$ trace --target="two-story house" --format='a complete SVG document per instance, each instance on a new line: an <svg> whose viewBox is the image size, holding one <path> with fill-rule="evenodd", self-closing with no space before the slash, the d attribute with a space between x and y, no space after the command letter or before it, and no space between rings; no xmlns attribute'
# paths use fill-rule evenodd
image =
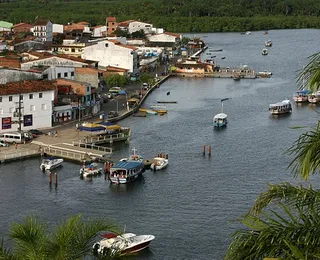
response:
<svg viewBox="0 0 320 260"><path fill-rule="evenodd" d="M51 50L52 48L52 51L57 53L60 54L64 54L81 58L83 47L85 47L86 44L72 39L64 39L62 44L60 45L52 45Z"/></svg>
<svg viewBox="0 0 320 260"><path fill-rule="evenodd" d="M163 47L172 47L179 44L180 43L182 39L182 35L175 33L168 32L164 32L164 33L152 35L147 36L148 41L149 43L148 45L152 47L154 46Z"/></svg>
<svg viewBox="0 0 320 260"><path fill-rule="evenodd" d="M96 101L96 96L95 89L88 83L65 79L57 79L54 85L56 85L58 90L58 101L55 105L53 112L53 121L55 122L68 121L74 119L82 118L89 115L98 113L100 110L100 103Z"/></svg>
<svg viewBox="0 0 320 260"><path fill-rule="evenodd" d="M116 17L107 17L106 19L107 35L110 35L114 33L115 30L116 32L117 26Z"/></svg>
<svg viewBox="0 0 320 260"><path fill-rule="evenodd" d="M31 28L31 32L33 32L33 35L40 39L44 42L49 41L47 42L52 42L53 37L52 35L53 29L53 25L51 21L45 20L37 20Z"/></svg>
<svg viewBox="0 0 320 260"><path fill-rule="evenodd" d="M55 98L55 90L56 88L51 81L29 80L31 81L13 82L5 84L0 84L0 131L3 132L17 131L19 127L19 120L20 118L21 130L26 130L36 128L44 128L52 126L52 120L51 120L53 108L53 102Z"/></svg>
<svg viewBox="0 0 320 260"><path fill-rule="evenodd" d="M126 31L130 34L131 34L137 31L143 30L145 34L151 34L153 31L153 25L151 24L138 21L132 20L128 20L118 23L119 30L120 29Z"/></svg>
<svg viewBox="0 0 320 260"><path fill-rule="evenodd" d="M39 67L44 66L51 67L47 74L42 76L46 79L52 80L62 78L70 79L74 79L74 68L78 67L82 67L95 66L95 62L85 61L79 58L66 55L54 55L47 53L34 52L30 53L24 53L22 58L23 62L21 64L21 70L29 70L34 67Z"/></svg>
<svg viewBox="0 0 320 260"><path fill-rule="evenodd" d="M136 47L128 45L122 44L116 40L104 40L97 43L93 45L84 47L82 57L83 59L97 61L99 64L99 68L103 69L109 66L117 67L127 69L129 73L134 73L138 71L138 60L136 51Z"/></svg>

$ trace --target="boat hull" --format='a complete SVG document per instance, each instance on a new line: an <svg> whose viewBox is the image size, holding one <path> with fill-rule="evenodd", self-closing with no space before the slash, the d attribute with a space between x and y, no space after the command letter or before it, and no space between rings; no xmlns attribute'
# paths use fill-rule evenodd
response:
<svg viewBox="0 0 320 260"><path fill-rule="evenodd" d="M42 163L40 166L40 169L43 170L51 170L55 168L57 168L61 166L62 166L63 160L64 159L60 159L57 163L48 165Z"/></svg>

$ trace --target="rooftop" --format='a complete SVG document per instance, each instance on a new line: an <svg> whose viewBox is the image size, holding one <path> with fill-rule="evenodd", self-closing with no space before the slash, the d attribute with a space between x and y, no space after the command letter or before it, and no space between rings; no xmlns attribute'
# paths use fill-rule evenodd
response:
<svg viewBox="0 0 320 260"><path fill-rule="evenodd" d="M12 95L22 93L42 92L47 91L55 90L57 88L53 84L54 81L42 80L25 80L21 82L12 82L5 84L0 84L0 95Z"/></svg>

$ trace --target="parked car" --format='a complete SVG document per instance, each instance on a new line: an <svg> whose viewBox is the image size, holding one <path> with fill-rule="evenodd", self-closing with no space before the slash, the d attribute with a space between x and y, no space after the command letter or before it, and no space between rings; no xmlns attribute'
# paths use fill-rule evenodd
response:
<svg viewBox="0 0 320 260"><path fill-rule="evenodd" d="M118 112L116 111L110 111L109 113L108 111L107 117L109 118L113 118L119 116Z"/></svg>
<svg viewBox="0 0 320 260"><path fill-rule="evenodd" d="M109 93L113 93L118 94L118 92L122 89L119 87L113 87L109 89Z"/></svg>
<svg viewBox="0 0 320 260"><path fill-rule="evenodd" d="M43 132L37 129L32 129L28 131L31 132L32 135L38 135L36 136L41 135L43 134Z"/></svg>
<svg viewBox="0 0 320 260"><path fill-rule="evenodd" d="M144 83L142 84L143 90L148 90L149 88L149 84L148 83Z"/></svg>
<svg viewBox="0 0 320 260"><path fill-rule="evenodd" d="M105 94L108 99L111 99L115 97L113 96L117 96L116 95L115 93L109 93L111 92Z"/></svg>
<svg viewBox="0 0 320 260"><path fill-rule="evenodd" d="M0 141L0 147L8 147L9 145L9 144L1 140Z"/></svg>

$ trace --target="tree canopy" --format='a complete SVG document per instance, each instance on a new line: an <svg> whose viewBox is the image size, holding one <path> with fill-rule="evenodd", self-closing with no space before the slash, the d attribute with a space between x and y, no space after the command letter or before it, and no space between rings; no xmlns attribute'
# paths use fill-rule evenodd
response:
<svg viewBox="0 0 320 260"><path fill-rule="evenodd" d="M168 31L177 32L212 32L235 31L300 28L320 28L320 21L318 17L320 13L320 2L317 0L271 0L267 1L263 0L187 0L124 0L120 1L112 0L95 0L91 1L87 0L17 0L13 1L0 1L0 13L1 19L15 23L22 21L32 23L38 18L48 19L55 23L65 24L71 22L88 21L92 27L98 24L105 24L106 17L111 16L116 16L118 22L131 19L137 20L153 24L154 27L163 28Z"/></svg>

